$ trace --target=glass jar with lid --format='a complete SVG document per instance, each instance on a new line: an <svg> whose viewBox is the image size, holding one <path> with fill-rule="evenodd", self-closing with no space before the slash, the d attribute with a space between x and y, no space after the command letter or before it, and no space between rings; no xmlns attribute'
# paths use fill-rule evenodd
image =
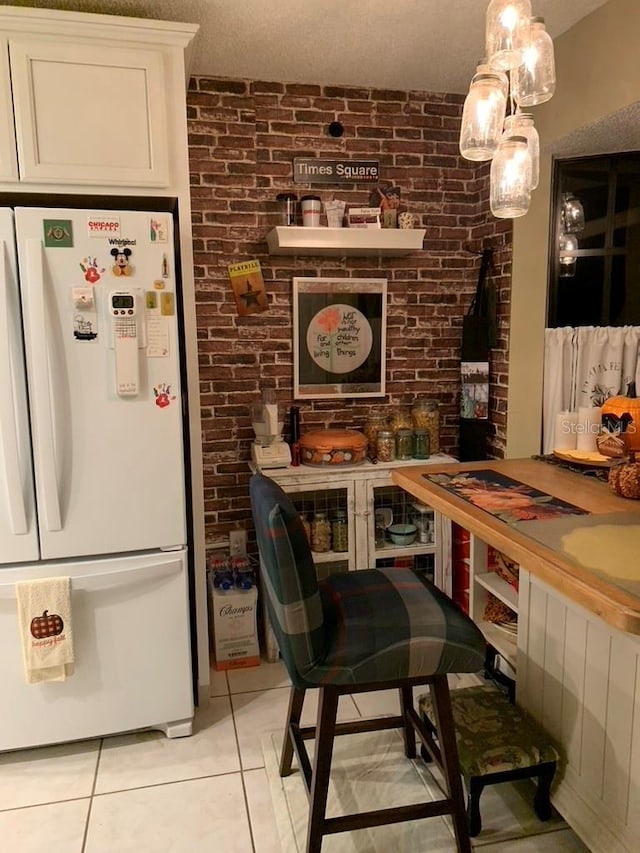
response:
<svg viewBox="0 0 640 853"><path fill-rule="evenodd" d="M377 458L380 462L389 462L394 460L395 456L395 439L393 430L379 430L377 436L376 454Z"/></svg>
<svg viewBox="0 0 640 853"><path fill-rule="evenodd" d="M379 431L388 428L388 418L387 414L380 412L371 412L367 417L364 426L363 431L367 439L368 445L368 453L371 458L376 458L377 454L377 436Z"/></svg>
<svg viewBox="0 0 640 853"><path fill-rule="evenodd" d="M344 511L337 511L332 524L332 547L334 552L344 552L348 551L348 528L346 514Z"/></svg>
<svg viewBox="0 0 640 853"><path fill-rule="evenodd" d="M319 553L326 552L331 550L331 528L330 523L325 512L317 511L313 518L311 526L311 544L312 550Z"/></svg>
<svg viewBox="0 0 640 853"><path fill-rule="evenodd" d="M413 437L412 456L416 459L425 459L429 458L430 452L430 443L428 430L424 428L416 428L413 432Z"/></svg>
<svg viewBox="0 0 640 853"><path fill-rule="evenodd" d="M413 443L412 440L413 433L411 428L402 428L396 431L396 458L400 460L407 460L412 458Z"/></svg>
<svg viewBox="0 0 640 853"><path fill-rule="evenodd" d="M406 409L402 408L394 409L389 416L389 428L395 433L401 429L412 429L411 415L408 406Z"/></svg>
<svg viewBox="0 0 640 853"><path fill-rule="evenodd" d="M411 411L414 431L416 429L426 429L429 439L429 448L428 453L434 454L440 452L440 418L438 405L436 402L427 400L416 400Z"/></svg>

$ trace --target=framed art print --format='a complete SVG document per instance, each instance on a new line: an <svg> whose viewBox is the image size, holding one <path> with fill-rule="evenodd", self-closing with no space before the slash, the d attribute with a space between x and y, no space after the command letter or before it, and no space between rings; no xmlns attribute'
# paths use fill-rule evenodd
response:
<svg viewBox="0 0 640 853"><path fill-rule="evenodd" d="M383 397L385 392L386 279L293 278L294 399L333 399L351 397Z"/></svg>

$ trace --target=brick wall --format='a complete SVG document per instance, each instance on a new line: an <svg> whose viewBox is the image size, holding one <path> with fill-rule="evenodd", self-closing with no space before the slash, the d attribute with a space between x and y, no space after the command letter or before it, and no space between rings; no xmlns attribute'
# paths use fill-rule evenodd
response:
<svg viewBox="0 0 640 853"><path fill-rule="evenodd" d="M361 428L368 411L410 406L415 396L440 402L443 451L456 453L460 384L459 379L462 318L475 290L480 259L470 251L489 245L495 249L494 279L499 291L499 340L491 361L491 420L494 427L493 452L502 456L505 439L511 224L493 219L488 212L488 167L467 162L458 153L459 121L463 98L457 95L205 78L192 78L188 99L189 137L201 388L207 542L211 545L236 525L245 524L249 513L247 486L252 433L249 408L263 385L277 389L278 400L286 411L292 402L292 276L385 277L388 283L386 399L303 402L301 409L302 427ZM293 156L347 157L379 160L382 179L402 188L402 207L416 214L418 227L426 228L424 251L400 258L268 256L265 235L278 222L274 199L284 189L304 194L306 187L292 184ZM228 277L228 264L259 258L269 295L269 310L261 314L238 317ZM328 199L332 193L351 204L367 204L369 186L336 187L317 193ZM327 135L328 124L336 119L344 124L345 134L338 140Z"/></svg>

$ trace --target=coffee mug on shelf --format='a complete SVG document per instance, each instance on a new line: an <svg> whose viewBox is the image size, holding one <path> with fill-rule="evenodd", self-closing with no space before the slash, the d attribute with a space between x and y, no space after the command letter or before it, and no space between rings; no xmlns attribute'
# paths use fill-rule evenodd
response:
<svg viewBox="0 0 640 853"><path fill-rule="evenodd" d="M301 202L302 222L304 227L320 227L320 218L322 207L321 200L318 196L310 195L301 197Z"/></svg>

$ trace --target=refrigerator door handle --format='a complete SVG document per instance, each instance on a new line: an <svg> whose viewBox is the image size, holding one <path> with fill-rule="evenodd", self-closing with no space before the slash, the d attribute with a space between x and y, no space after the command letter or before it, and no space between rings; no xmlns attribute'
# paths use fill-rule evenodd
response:
<svg viewBox="0 0 640 853"><path fill-rule="evenodd" d="M28 282L30 293L30 310L28 314L30 323L33 385L32 406L36 415L37 442L42 488L42 507L46 528L50 531L62 530L60 504L56 474L53 416L51 405L51 389L49 379L49 365L45 308L43 252L40 239L26 239Z"/></svg>
<svg viewBox="0 0 640 853"><path fill-rule="evenodd" d="M16 422L16 415L12 366L17 360L16 354L12 352L12 341L16 338L10 334L9 325L10 310L8 281L10 276L5 240L0 242L2 257L0 268L0 360L0 388L4 389L4 399L0 407L0 440L6 483L11 528L14 535L23 535L28 533L28 527L25 502L20 469Z"/></svg>
<svg viewBox="0 0 640 853"><path fill-rule="evenodd" d="M93 574L71 576L71 592L99 592L109 589L135 583L146 583L164 579L180 573L184 570L183 560L174 560L158 565L150 565L132 568L121 569ZM15 583L0 584L0 600L10 600L16 598Z"/></svg>

